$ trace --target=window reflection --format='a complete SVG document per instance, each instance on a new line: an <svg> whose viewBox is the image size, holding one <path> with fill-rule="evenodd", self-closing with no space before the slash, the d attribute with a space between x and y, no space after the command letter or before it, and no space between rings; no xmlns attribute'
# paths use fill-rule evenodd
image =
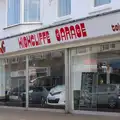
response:
<svg viewBox="0 0 120 120"><path fill-rule="evenodd" d="M86 54L82 55L73 55L71 58L74 64L72 64L71 69L72 73L71 73L73 77L72 78L73 83L74 109L77 110L85 110L113 112L119 112L120 110L120 61L120 52L119 50L109 51L107 47L107 53L105 48L105 51L99 51L95 53ZM92 50L93 49L98 48L101 46L97 45L99 46L93 46Z"/></svg>
<svg viewBox="0 0 120 120"><path fill-rule="evenodd" d="M52 108L64 108L65 104L65 90L64 83L65 85L64 72L64 51L52 51L50 52L41 53L30 55L29 58L29 107ZM23 104L23 106L26 100L25 97L25 92L22 96Z"/></svg>

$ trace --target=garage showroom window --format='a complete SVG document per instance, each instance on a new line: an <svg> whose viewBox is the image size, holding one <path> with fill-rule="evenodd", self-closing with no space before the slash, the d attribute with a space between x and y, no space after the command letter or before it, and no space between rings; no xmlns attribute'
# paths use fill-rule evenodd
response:
<svg viewBox="0 0 120 120"><path fill-rule="evenodd" d="M95 5L94 3L95 7L98 6L111 3L111 0L95 0Z"/></svg>

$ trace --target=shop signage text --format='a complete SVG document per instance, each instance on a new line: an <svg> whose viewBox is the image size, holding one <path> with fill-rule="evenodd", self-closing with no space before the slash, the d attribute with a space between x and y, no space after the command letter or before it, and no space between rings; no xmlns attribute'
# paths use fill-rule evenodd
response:
<svg viewBox="0 0 120 120"><path fill-rule="evenodd" d="M40 45L49 44L51 43L50 34L49 36L49 31L43 31L45 32L40 32L36 34L31 34L26 36L22 36L18 39L19 47L22 48L27 48L36 46Z"/></svg>
<svg viewBox="0 0 120 120"><path fill-rule="evenodd" d="M36 47L41 47L48 46L61 44L61 50L63 44L66 43L66 44L74 41L79 41L87 39L91 40L92 38L96 38L96 41L98 37L102 37L112 35L114 35L120 32L120 12L116 12L114 13L113 13L96 17L88 18L81 20L72 22L65 24L43 29L39 31L36 31L24 34L16 37L10 37L5 39L7 40L3 41L1 39L0 44L0 53L6 53L13 52L25 49ZM113 45L111 49L115 48L114 47L114 45ZM91 52L90 50L89 52Z"/></svg>
<svg viewBox="0 0 120 120"><path fill-rule="evenodd" d="M52 43L53 45L51 38L54 39L55 39L56 42L58 42L62 41L75 39L75 40L83 37L87 37L87 32L85 26L85 24L84 23L80 23L80 24L71 25L68 27L69 26L59 27L61 28L50 29L49 31L45 31L37 33L26 35L22 36L18 39L19 47L19 48L23 49L21 48L27 48L37 46L44 45L48 45ZM54 38L51 37L53 36Z"/></svg>
<svg viewBox="0 0 120 120"><path fill-rule="evenodd" d="M87 37L87 32L85 26L85 24L83 23L79 23L81 24L72 25L68 27L69 26L62 27L58 29L55 30L55 33L57 41L61 41L75 39L83 37Z"/></svg>
<svg viewBox="0 0 120 120"><path fill-rule="evenodd" d="M120 31L120 24L118 23L114 25L111 25L113 31L115 32Z"/></svg>
<svg viewBox="0 0 120 120"><path fill-rule="evenodd" d="M6 52L5 44L4 41L0 41L0 54L2 54Z"/></svg>

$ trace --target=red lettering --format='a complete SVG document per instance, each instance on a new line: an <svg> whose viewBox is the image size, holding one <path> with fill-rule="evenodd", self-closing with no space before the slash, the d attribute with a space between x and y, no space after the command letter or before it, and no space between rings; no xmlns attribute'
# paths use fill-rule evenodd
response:
<svg viewBox="0 0 120 120"><path fill-rule="evenodd" d="M21 48L24 48L23 39L21 36L19 40L18 38L19 47Z"/></svg>
<svg viewBox="0 0 120 120"><path fill-rule="evenodd" d="M70 31L68 27L65 27L66 39L68 39L66 40L71 39Z"/></svg>
<svg viewBox="0 0 120 120"><path fill-rule="evenodd" d="M70 26L71 35L71 39L76 38L77 38L74 26Z"/></svg>
<svg viewBox="0 0 120 120"><path fill-rule="evenodd" d="M38 33L39 43L40 44L42 44L42 34L40 33Z"/></svg>
<svg viewBox="0 0 120 120"><path fill-rule="evenodd" d="M29 37L26 37L28 44L28 46L31 46L31 36L27 36Z"/></svg>
<svg viewBox="0 0 120 120"><path fill-rule="evenodd" d="M24 47L27 48L28 47L28 43L27 38L26 36L23 37Z"/></svg>
<svg viewBox="0 0 120 120"><path fill-rule="evenodd" d="M42 34L42 39L44 43L45 45L46 43L46 33L44 31Z"/></svg>
<svg viewBox="0 0 120 120"><path fill-rule="evenodd" d="M81 32L80 27L77 23L75 26L77 37L80 38L81 36Z"/></svg>
<svg viewBox="0 0 120 120"><path fill-rule="evenodd" d="M34 35L31 35L29 36L32 46L35 46L35 42Z"/></svg>
<svg viewBox="0 0 120 120"><path fill-rule="evenodd" d="M36 44L37 47L39 44L39 40L38 35L37 33L37 37L34 33L34 37Z"/></svg>
<svg viewBox="0 0 120 120"><path fill-rule="evenodd" d="M6 52L5 44L4 41L0 41L0 53L2 53L2 54Z"/></svg>
<svg viewBox="0 0 120 120"><path fill-rule="evenodd" d="M111 25L113 31L115 32L115 26L113 25Z"/></svg>
<svg viewBox="0 0 120 120"><path fill-rule="evenodd" d="M81 23L80 26L81 26L81 30L83 37L87 37L87 33L85 28L85 24L83 23Z"/></svg>
<svg viewBox="0 0 120 120"><path fill-rule="evenodd" d="M51 42L50 36L48 31L46 31L46 33L47 43L50 44Z"/></svg>
<svg viewBox="0 0 120 120"><path fill-rule="evenodd" d="M66 36L64 28L61 28L60 31L61 35L61 39L64 40L66 40Z"/></svg>
<svg viewBox="0 0 120 120"><path fill-rule="evenodd" d="M118 23L114 25L111 25L112 31L115 32L120 31L120 24Z"/></svg>
<svg viewBox="0 0 120 120"><path fill-rule="evenodd" d="M64 41L65 40L78 39L82 37L87 37L87 32L85 26L85 24L83 23L79 23L81 24L72 25L69 27L66 26L59 29L56 29L55 32L56 37L57 41L59 41L63 40Z"/></svg>
<svg viewBox="0 0 120 120"><path fill-rule="evenodd" d="M59 41L61 40L60 33L58 29L55 30L55 34L58 42Z"/></svg>
<svg viewBox="0 0 120 120"><path fill-rule="evenodd" d="M118 25L115 25L115 30L118 31L119 30Z"/></svg>
<svg viewBox="0 0 120 120"><path fill-rule="evenodd" d="M45 32L40 32L36 34L32 34L27 36L20 37L18 40L19 46L21 48L26 48L40 45L45 44L50 44L51 42L50 36L48 31L43 31Z"/></svg>
<svg viewBox="0 0 120 120"><path fill-rule="evenodd" d="M6 51L5 45L4 41L2 41L1 46L3 53Z"/></svg>

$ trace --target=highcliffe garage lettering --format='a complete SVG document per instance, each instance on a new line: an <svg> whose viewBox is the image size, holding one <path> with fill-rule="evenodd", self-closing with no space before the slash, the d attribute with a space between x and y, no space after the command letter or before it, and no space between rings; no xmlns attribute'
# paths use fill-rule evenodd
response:
<svg viewBox="0 0 120 120"><path fill-rule="evenodd" d="M50 44L51 43L50 34L49 36L49 31L43 31L45 32L40 32L36 34L31 34L26 36L22 36L18 39L19 47L22 48L27 48L41 45Z"/></svg>
<svg viewBox="0 0 120 120"><path fill-rule="evenodd" d="M61 27L60 29L56 29L55 32L56 37L57 41L63 41L67 40L76 39L83 37L87 37L87 32L85 26L85 24L83 23L79 23L81 24L72 25L68 27L69 26Z"/></svg>
<svg viewBox="0 0 120 120"><path fill-rule="evenodd" d="M40 45L50 45L51 43L54 44L54 42L56 43L56 42L60 42L60 41L72 40L72 39L75 40L83 37L87 37L87 30L86 31L85 24L84 23L81 23L80 24L79 23L74 25L71 25L69 27L68 26L64 26L64 27L58 27L54 29L52 29L48 31L40 32L35 34L30 34L30 35L27 35L25 36L26 35L22 36L18 39L19 46L20 48L29 48L29 47L40 46ZM56 41L51 41L51 37L52 37L52 40L56 40ZM50 33L51 35L53 34L53 37L51 36L50 38ZM53 42L53 43L52 43Z"/></svg>

